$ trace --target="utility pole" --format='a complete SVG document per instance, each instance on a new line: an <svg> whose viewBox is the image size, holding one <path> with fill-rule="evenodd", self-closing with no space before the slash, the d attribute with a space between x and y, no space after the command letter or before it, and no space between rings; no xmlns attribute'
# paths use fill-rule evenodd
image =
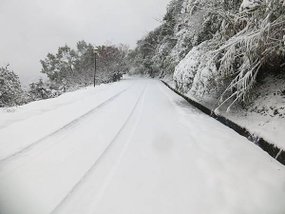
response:
<svg viewBox="0 0 285 214"><path fill-rule="evenodd" d="M94 88L96 85L96 77L97 63L97 54L95 49L94 52Z"/></svg>

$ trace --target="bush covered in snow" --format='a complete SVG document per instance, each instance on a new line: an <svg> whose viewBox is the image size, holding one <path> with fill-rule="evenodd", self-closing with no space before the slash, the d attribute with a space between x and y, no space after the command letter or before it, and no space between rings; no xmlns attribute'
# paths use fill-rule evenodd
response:
<svg viewBox="0 0 285 214"><path fill-rule="evenodd" d="M30 86L28 93L28 101L33 101L47 99L56 97L60 95L65 92L65 89L63 87L59 88L55 87L57 86L51 84L47 82L42 82L44 81L40 79L38 82L31 83Z"/></svg>
<svg viewBox="0 0 285 214"><path fill-rule="evenodd" d="M0 67L0 107L12 106L21 104L23 101L23 93L19 79L19 78L13 71L9 70L8 66L6 67Z"/></svg>
<svg viewBox="0 0 285 214"><path fill-rule="evenodd" d="M185 58L181 60L179 64L177 66L174 73L174 81L177 89L183 92L183 93L187 93L195 84L197 88L199 78L197 78L197 76L201 76L204 69L209 61L209 57L207 54L208 50L209 52L208 46L208 42L204 42L204 43L194 47L186 56Z"/></svg>

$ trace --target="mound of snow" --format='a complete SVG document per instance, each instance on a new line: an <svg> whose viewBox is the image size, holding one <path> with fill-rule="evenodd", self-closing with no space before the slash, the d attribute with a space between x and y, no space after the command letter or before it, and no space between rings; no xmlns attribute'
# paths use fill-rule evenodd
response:
<svg viewBox="0 0 285 214"><path fill-rule="evenodd" d="M173 78L175 82L176 88L180 91L184 93L188 93L189 92L198 95L202 95L206 92L212 91L214 84L217 71L216 66L211 59L212 59L212 54L210 51L210 45L208 41L206 41L198 46L194 47L178 65L176 66Z"/></svg>
<svg viewBox="0 0 285 214"><path fill-rule="evenodd" d="M203 51L202 52L198 45L192 49L186 56L177 66L175 70L173 78L176 84L176 88L185 93L189 91L191 88L200 63L201 54Z"/></svg>
<svg viewBox="0 0 285 214"><path fill-rule="evenodd" d="M243 0L243 1L240 7L240 11L251 11L256 9L262 4L263 0Z"/></svg>

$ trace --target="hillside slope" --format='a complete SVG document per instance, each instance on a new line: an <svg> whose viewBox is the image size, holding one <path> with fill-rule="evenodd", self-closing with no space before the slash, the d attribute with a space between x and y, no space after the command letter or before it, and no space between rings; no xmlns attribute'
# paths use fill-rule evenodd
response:
<svg viewBox="0 0 285 214"><path fill-rule="evenodd" d="M132 73L141 73L153 77L167 79L176 89L216 111L232 119L243 126L249 128L252 132L260 135L279 145L283 144L285 137L282 133L285 127L284 110L284 98L283 94L285 75L284 65L285 57L285 2L281 0L239 0L235 1L229 0L200 0L172 0L161 25L139 41L137 47L133 52L131 56L134 68Z"/></svg>

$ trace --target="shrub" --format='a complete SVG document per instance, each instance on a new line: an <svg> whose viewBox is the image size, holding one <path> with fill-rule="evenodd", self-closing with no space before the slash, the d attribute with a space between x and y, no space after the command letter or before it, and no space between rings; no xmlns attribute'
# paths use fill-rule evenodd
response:
<svg viewBox="0 0 285 214"><path fill-rule="evenodd" d="M23 93L19 79L19 77L12 71L8 69L8 66L4 67L0 67L0 107L12 106L21 104L23 101Z"/></svg>

